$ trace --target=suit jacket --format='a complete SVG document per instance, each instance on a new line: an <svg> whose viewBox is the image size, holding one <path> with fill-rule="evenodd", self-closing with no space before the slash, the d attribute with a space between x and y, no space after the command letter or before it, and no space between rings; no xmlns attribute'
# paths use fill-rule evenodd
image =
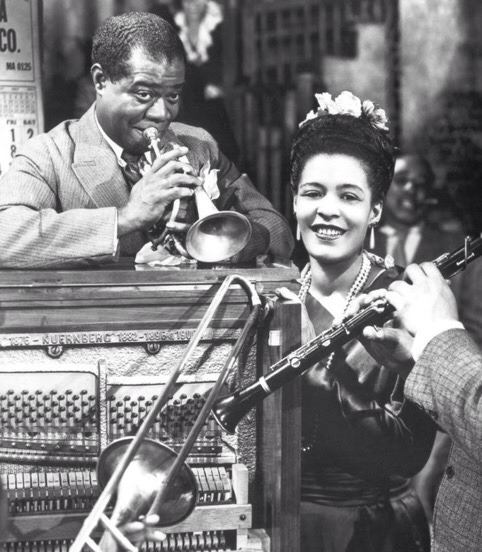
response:
<svg viewBox="0 0 482 552"><path fill-rule="evenodd" d="M102 136L95 121L95 103L81 119L63 122L48 133L31 138L12 162L11 167L0 180L0 268L64 267L114 262L119 256L133 256L147 240L141 231L117 238L117 209L125 205L129 197L129 190L113 151ZM234 165L223 156L213 138L204 130L174 122L168 131L167 140L188 147L188 159L197 171L209 160L211 168L219 168L218 183L220 190L218 205L221 209L229 197L234 198L236 210L246 214L253 226L253 235L249 244L241 253L240 260L246 260L267 251L286 257L290 256L293 246L293 239L287 223L265 197L258 193L246 175L242 175Z"/></svg>
<svg viewBox="0 0 482 552"><path fill-rule="evenodd" d="M406 396L423 407L430 416L451 436L453 443L435 505L434 526L434 552L479 552L482 548L482 365L482 355L466 331L456 329L443 332L431 340L416 363L406 382L405 389Z"/></svg>
<svg viewBox="0 0 482 552"><path fill-rule="evenodd" d="M482 347L482 325L480 321L482 312L482 297L481 288L482 262L478 261L470 264L463 272L451 279L451 289L456 297L461 321L480 347ZM422 227L421 238L412 262L417 263L432 261L444 253L458 248L463 245L464 236L462 231L451 231L445 230L431 223L427 223ZM378 230L376 237L376 246L374 252L381 257L385 257L386 251L387 236Z"/></svg>
<svg viewBox="0 0 482 552"><path fill-rule="evenodd" d="M451 279L451 288L457 300L460 319L478 345L482 348L482 267L482 261L477 261L472 263L460 274ZM451 251L463 245L464 236L461 231L448 231L428 222L422 227L421 238L412 262L417 263L432 261L444 253ZM373 252L382 257L386 257L387 247L387 237L384 233L376 230L376 246Z"/></svg>
<svg viewBox="0 0 482 552"><path fill-rule="evenodd" d="M478 345L482 351L482 260L479 259L472 263L464 270L460 276L460 281L458 297L457 296L460 319L464 326Z"/></svg>
<svg viewBox="0 0 482 552"><path fill-rule="evenodd" d="M420 240L412 262L417 263L433 260L442 254L446 252L461 246L463 242L463 237L462 233L444 230L433 224L427 223L422 227ZM384 258L387 253L387 236L377 228L376 233L376 242L374 253Z"/></svg>

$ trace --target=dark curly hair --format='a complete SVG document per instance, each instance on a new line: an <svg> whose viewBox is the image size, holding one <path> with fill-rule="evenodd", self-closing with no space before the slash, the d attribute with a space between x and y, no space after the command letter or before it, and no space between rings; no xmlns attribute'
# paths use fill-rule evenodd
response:
<svg viewBox="0 0 482 552"><path fill-rule="evenodd" d="M346 114L319 116L302 124L295 135L291 151L290 162L290 181L293 193L297 191L301 175L306 162L310 158L318 154L342 154L352 156L359 160L366 172L368 183L371 188L374 202L383 200L392 180L395 160L393 143L387 133L376 128L366 119Z"/></svg>
<svg viewBox="0 0 482 552"><path fill-rule="evenodd" d="M129 12L106 19L97 30L93 38L92 51L92 64L98 63L108 78L114 82L128 75L129 69L128 63L133 50L138 48L143 50L152 60L171 63L175 60L181 60L185 62L185 53L182 43L173 27L166 21L160 17L151 13L143 12Z"/></svg>
<svg viewBox="0 0 482 552"><path fill-rule="evenodd" d="M396 162L398 160L405 159L413 163L417 164L422 171L424 178L425 190L429 192L433 190L435 179L435 175L431 165L427 158L422 153L415 151L408 150L404 150L398 149L395 155Z"/></svg>

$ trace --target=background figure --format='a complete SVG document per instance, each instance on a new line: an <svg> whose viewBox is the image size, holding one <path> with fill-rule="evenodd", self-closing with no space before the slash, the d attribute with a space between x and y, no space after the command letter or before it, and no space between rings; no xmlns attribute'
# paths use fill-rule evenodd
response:
<svg viewBox="0 0 482 552"><path fill-rule="evenodd" d="M214 0L175 0L172 5L174 23L185 49L187 61L186 66L186 83L183 93L183 100L178 118L178 121L204 128L215 138L224 154L235 162L238 162L239 152L225 106L223 84L223 63L222 40L223 12L222 5Z"/></svg>
<svg viewBox="0 0 482 552"><path fill-rule="evenodd" d="M382 223L376 231L376 242L374 252L383 257L390 254L398 265L404 267L413 262L431 261L441 254L459 246L463 238L463 234L459 226L455 224L443 224L433 221L437 217L430 216L430 206L437 202L434 196L434 175L428 161L421 154L402 154L396 158L394 177L387 194L383 216Z"/></svg>
<svg viewBox="0 0 482 552"><path fill-rule="evenodd" d="M449 190L447 194L437 191L434 185L434 174L430 165L425 157L415 153L399 155L396 161L393 181L386 197L381 226L375 230L376 241L374 252L383 258L388 254L393 256L396 264L403 267L409 264L431 261L446 252L461 246L465 235L477 235L482 229L482 165L474 160L478 157L474 151L474 157L461 164L456 171L449 172L447 176ZM482 300L480 296L481 268L480 263L473 263L461 274L454 277L451 281L451 287L456 298L461 320L477 344L482 348Z"/></svg>
<svg viewBox="0 0 482 552"><path fill-rule="evenodd" d="M397 265L404 267L413 262L431 261L446 252L460 246L463 241L463 233L460 225L443 219L441 215L436 213L437 207L431 207L437 204L435 197L434 174L428 161L424 156L416 153L400 154L396 159L394 177L386 198L382 224L376 231L375 253L383 257L391 255ZM412 479L412 484L422 500L428 519L432 520L435 497L444 470L450 447L450 438L444 433L438 431L431 456L421 472ZM461 284L461 275L453 280L453 289L458 299L462 291Z"/></svg>
<svg viewBox="0 0 482 552"><path fill-rule="evenodd" d="M462 222L464 233L468 235L479 235L482 231L482 150L473 144L464 143L466 154L456 165L454 162L452 169L447 173L448 188L453 200L456 211ZM482 351L482 262L476 262L470 264L460 276L456 288L451 287L456 296L460 319L464 326Z"/></svg>

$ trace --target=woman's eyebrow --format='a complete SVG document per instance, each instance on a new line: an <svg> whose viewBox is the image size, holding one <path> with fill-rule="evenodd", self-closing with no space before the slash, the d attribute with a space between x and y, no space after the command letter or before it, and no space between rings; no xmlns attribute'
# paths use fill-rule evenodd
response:
<svg viewBox="0 0 482 552"><path fill-rule="evenodd" d="M364 193L364 189L360 186L356 184L352 183L342 183L335 186L339 190L347 190L347 189L359 191L360 193ZM319 182L315 181L310 181L308 182L304 182L299 185L299 189L307 187L325 188L325 185Z"/></svg>
<svg viewBox="0 0 482 552"><path fill-rule="evenodd" d="M299 185L299 188L311 186L322 187L324 185L319 182L315 181L310 181L312 182L304 182Z"/></svg>
<svg viewBox="0 0 482 552"><path fill-rule="evenodd" d="M340 184L336 187L339 189L354 189L364 193L364 189L360 186L356 184L350 183L342 183L344 184Z"/></svg>

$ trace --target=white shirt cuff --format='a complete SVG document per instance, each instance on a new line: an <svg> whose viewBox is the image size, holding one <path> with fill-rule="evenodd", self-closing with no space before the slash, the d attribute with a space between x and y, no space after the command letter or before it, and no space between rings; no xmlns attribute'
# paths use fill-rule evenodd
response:
<svg viewBox="0 0 482 552"><path fill-rule="evenodd" d="M412 355L414 360L417 361L425 348L432 339L442 332L452 329L464 329L463 325L460 321L454 320L443 320L426 329L419 331L415 336L412 346Z"/></svg>

